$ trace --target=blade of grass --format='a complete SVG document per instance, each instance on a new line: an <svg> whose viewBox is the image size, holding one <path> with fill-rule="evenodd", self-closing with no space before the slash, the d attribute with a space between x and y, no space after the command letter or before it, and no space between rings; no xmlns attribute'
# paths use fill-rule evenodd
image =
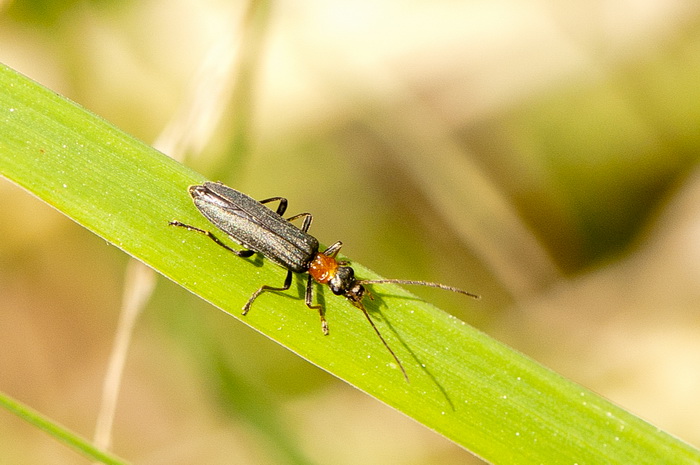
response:
<svg viewBox="0 0 700 465"><path fill-rule="evenodd" d="M204 228L210 227L194 208L186 191L187 186L204 181L203 177L136 140L70 102L5 67L0 68L0 173L131 255L313 363L437 431L492 463L690 464L700 462L700 452L589 391L565 379L397 287L374 287L375 301L367 305L379 327L405 365L411 380L408 384L362 316L351 304L328 293L319 293L319 300L326 306L331 335L323 337L317 316L298 300L303 284L300 280L287 294L264 294L246 318L240 317L240 307L261 284L282 283L285 271L260 259L243 260L226 252L205 237L166 225L173 218ZM356 264L357 274L365 279L379 278L368 270Z"/></svg>
<svg viewBox="0 0 700 465"><path fill-rule="evenodd" d="M54 422L44 417L40 414L27 406L1 392L0 393L0 405L19 417L40 429L44 430L56 439L64 443L90 459L109 465L127 465L127 462L111 454L105 452L95 447L87 440L77 434Z"/></svg>

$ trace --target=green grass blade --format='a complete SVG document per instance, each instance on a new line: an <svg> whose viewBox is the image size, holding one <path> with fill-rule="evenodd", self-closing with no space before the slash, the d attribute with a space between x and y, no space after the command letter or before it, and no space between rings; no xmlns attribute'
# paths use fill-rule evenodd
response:
<svg viewBox="0 0 700 465"><path fill-rule="evenodd" d="M89 441L60 425L50 420L45 418L40 414L27 406L1 392L0 393L0 405L14 414L40 429L44 430L56 439L71 447L91 459L109 465L127 465L128 462L95 448Z"/></svg>
<svg viewBox="0 0 700 465"><path fill-rule="evenodd" d="M203 177L136 140L79 107L6 68L0 66L0 173L132 256L313 363L442 434L492 463L543 464L693 464L700 463L700 452L589 391L561 377L395 286L376 286L372 289L375 299L367 305L378 326L407 369L410 383L405 379L360 312L343 299L322 290L318 299L326 306L331 335L322 335L318 316L299 301L304 285L299 279L286 294L264 294L245 318L240 315L241 306L260 284L282 284L285 270L260 259L243 260L216 246L206 237L166 225L172 218L203 228L210 227L195 209L187 193L187 186L204 181ZM356 266L357 275L370 280L378 277L361 266ZM465 305L476 305L465 298Z"/></svg>

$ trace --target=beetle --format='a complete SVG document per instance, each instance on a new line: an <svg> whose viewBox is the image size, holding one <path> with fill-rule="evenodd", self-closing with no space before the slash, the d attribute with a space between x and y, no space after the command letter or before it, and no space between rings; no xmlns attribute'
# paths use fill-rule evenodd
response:
<svg viewBox="0 0 700 465"><path fill-rule="evenodd" d="M323 305L313 304L313 285L314 281L328 286L334 294L343 296L363 312L373 329L398 365L407 381L407 373L400 361L380 332L362 303L365 296L371 297L364 285L390 283L428 286L463 294L478 299L478 295L450 286L431 282L395 279L362 280L355 277L354 269L345 261L335 259L343 244L339 240L320 253L318 240L308 233L313 217L310 213L302 213L283 219L288 203L285 197L273 197L259 201L241 192L217 182L206 182L202 185L189 186L189 193L201 214L238 244L244 246L244 250L236 250L225 244L209 231L174 220L168 224L206 235L217 244L240 257L248 257L258 253L288 271L282 287L263 285L253 293L243 307L242 314L247 315L254 301L263 293L270 291L280 292L290 289L293 273L308 273L305 296L305 305L319 312L323 333L328 336L329 332ZM279 202L276 210L269 209L265 204ZM290 222L304 218L300 228Z"/></svg>

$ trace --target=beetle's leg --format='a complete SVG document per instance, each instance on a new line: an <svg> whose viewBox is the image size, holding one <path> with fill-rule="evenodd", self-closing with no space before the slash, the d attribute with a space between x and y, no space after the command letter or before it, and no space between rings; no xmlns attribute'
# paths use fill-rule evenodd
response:
<svg viewBox="0 0 700 465"><path fill-rule="evenodd" d="M301 230L304 232L308 232L308 230L312 222L313 218L312 214L310 213L303 213L292 216L286 220L288 221L292 221L297 219L303 217L305 218L302 224Z"/></svg>
<svg viewBox="0 0 700 465"><path fill-rule="evenodd" d="M236 250L232 248L225 244L217 238L214 234L209 231L205 230L189 225L188 225L176 220L169 221L170 226L182 227L188 230L196 232L203 234L208 237L220 246L235 254L240 257L244 258L252 256L256 251L246 249L240 250Z"/></svg>
<svg viewBox="0 0 700 465"><path fill-rule="evenodd" d="M325 255L334 258L337 254L342 246L342 242L341 241L337 241L337 242L328 247L323 253Z"/></svg>
<svg viewBox="0 0 700 465"><path fill-rule="evenodd" d="M279 201L279 204L276 213L280 215L280 216L283 215L286 210L288 204L288 200L286 198L280 197L273 197L263 200L259 201L259 203L264 204L271 202L278 201Z"/></svg>
<svg viewBox="0 0 700 465"><path fill-rule="evenodd" d="M258 296L264 292L269 291L285 291L289 289L291 285L292 277L292 271L288 269L287 275L284 282L283 287L274 287L266 285L261 286L249 299L246 303L243 308L242 314L246 315L254 301Z"/></svg>
<svg viewBox="0 0 700 465"><path fill-rule="evenodd" d="M304 217L304 220L301 229L304 232L308 232L313 219L312 213L301 213L288 218L287 217L287 221L292 221L302 217ZM279 201L279 205L276 211L280 216L283 215L287 208L288 202L286 198L280 197L274 197L263 200L259 203L263 204L276 201Z"/></svg>
<svg viewBox="0 0 700 465"><path fill-rule="evenodd" d="M313 305L313 278L309 275L307 282L305 297L305 302L308 308L317 310L319 313L321 321L321 325L324 335L329 335L328 325L325 316L325 311L323 305Z"/></svg>

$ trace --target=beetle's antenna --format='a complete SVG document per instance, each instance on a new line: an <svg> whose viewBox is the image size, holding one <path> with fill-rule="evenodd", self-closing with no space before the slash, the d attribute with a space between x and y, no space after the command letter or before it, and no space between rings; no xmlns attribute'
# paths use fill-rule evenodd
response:
<svg viewBox="0 0 700 465"><path fill-rule="evenodd" d="M437 288L457 293L463 294L476 299L480 299L479 295L468 292L458 288L438 283L421 281L412 280L390 279L380 279L376 280L358 280L357 282L361 284L397 284L418 285Z"/></svg>
<svg viewBox="0 0 700 465"><path fill-rule="evenodd" d="M402 364L394 352L383 337L371 318L368 312L360 302L353 302L363 313L380 339L381 341L390 353L398 365L401 370L406 381L410 383L407 373Z"/></svg>

